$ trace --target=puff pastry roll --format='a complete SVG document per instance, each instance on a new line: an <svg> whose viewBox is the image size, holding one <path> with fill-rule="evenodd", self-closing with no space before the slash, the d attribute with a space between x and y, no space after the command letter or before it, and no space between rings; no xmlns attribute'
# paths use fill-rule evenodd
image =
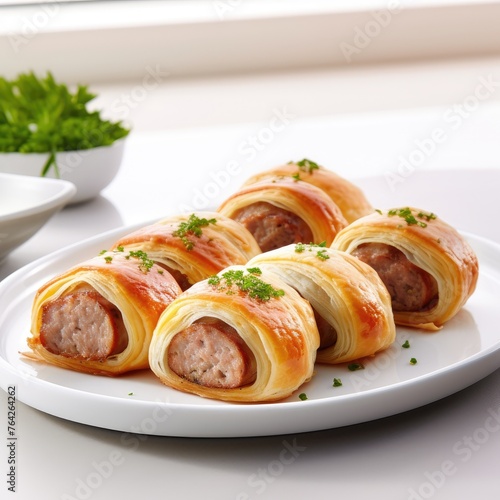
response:
<svg viewBox="0 0 500 500"><path fill-rule="evenodd" d="M299 292L312 305L320 337L320 347L317 354L317 361L321 363L337 364L372 355L390 346L394 341L396 332L391 305L391 299L382 281L373 269L356 258L346 253L316 245L297 244L288 246L256 256L247 264L273 272L282 280Z"/></svg>
<svg viewBox="0 0 500 500"><path fill-rule="evenodd" d="M259 402L280 400L288 396L312 376L319 337L311 307L296 291L271 274L256 268L246 268L242 266L231 266L217 275L194 285L175 300L162 315L154 332L149 355L151 368L164 384L178 390L208 398L234 402Z"/></svg>
<svg viewBox="0 0 500 500"><path fill-rule="evenodd" d="M134 370L148 368L148 350L152 334L161 313L182 291L173 277L147 257L143 252L104 252L98 256L76 266L45 284L37 291L32 308L31 336L27 340L32 352L25 355L61 367L92 374L117 375Z"/></svg>
<svg viewBox="0 0 500 500"><path fill-rule="evenodd" d="M217 211L237 221L247 228L254 237L263 252L298 242L316 243L325 242L330 245L338 231L345 227L347 223L339 208L324 191L308 183L288 177L279 176L269 178L243 187L223 202Z"/></svg>
<svg viewBox="0 0 500 500"><path fill-rule="evenodd" d="M323 190L339 208L348 223L373 212L373 208L360 188L342 177L310 160L304 159L297 162L293 162L270 169L257 174L248 179L244 185L249 185L270 177L281 176L291 177L311 184Z"/></svg>
<svg viewBox="0 0 500 500"><path fill-rule="evenodd" d="M378 273L388 289L392 299L392 305L396 324L417 327L430 330L438 329L458 312L475 290L478 274L478 260L473 250L464 238L452 227L434 214L412 207L405 207L383 211L379 211L357 220L338 234L332 246L356 256L374 268Z"/></svg>
<svg viewBox="0 0 500 500"><path fill-rule="evenodd" d="M260 249L252 235L242 225L219 213L209 212L200 212L187 215L178 215L166 218L154 224L141 228L134 232L125 236L115 243L114 248L123 248L127 250L142 250L153 260L167 269L177 280L183 290L195 283L215 274L226 267L233 265L243 265L252 257L260 253Z"/></svg>

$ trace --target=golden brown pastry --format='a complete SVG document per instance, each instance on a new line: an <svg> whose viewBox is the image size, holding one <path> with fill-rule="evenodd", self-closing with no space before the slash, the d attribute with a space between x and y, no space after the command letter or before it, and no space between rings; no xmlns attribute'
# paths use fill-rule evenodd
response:
<svg viewBox="0 0 500 500"><path fill-rule="evenodd" d="M339 208L324 191L311 184L288 177L279 176L269 178L243 187L223 202L218 211L224 215L235 220L247 228L256 240L263 252L275 249L293 243L320 243L325 241L329 246L338 231L345 227L347 223Z"/></svg>
<svg viewBox="0 0 500 500"><path fill-rule="evenodd" d="M273 272L289 285L298 291L302 297L309 301L313 309L320 336L320 347L317 354L317 361L323 363L336 364L355 360L359 358L372 355L390 346L395 338L395 326L391 306L391 299L382 281L374 270L353 256L324 246L296 244L261 254L250 260L247 265L254 266Z"/></svg>
<svg viewBox="0 0 500 500"><path fill-rule="evenodd" d="M340 209L348 223L373 212L373 208L360 188L342 177L310 160L304 159L297 162L292 162L258 173L247 180L244 185L252 184L263 180L270 177L281 176L291 177L311 184L323 190Z"/></svg>
<svg viewBox="0 0 500 500"><path fill-rule="evenodd" d="M182 291L177 283L169 273L157 265L142 252L107 252L80 264L49 281L38 290L33 304L31 334L27 343L33 352L25 355L61 367L92 374L117 375L134 370L148 368L148 350L151 337L161 313Z"/></svg>
<svg viewBox="0 0 500 500"><path fill-rule="evenodd" d="M410 207L405 207L381 211L377 211L354 222L338 234L332 246L337 249L348 252L372 266L378 273L388 289L392 299L392 305L396 324L417 327L430 330L436 330L455 315L466 302L475 289L478 276L478 263L476 255L465 239L452 227L433 213Z"/></svg>
<svg viewBox="0 0 500 500"><path fill-rule="evenodd" d="M178 215L163 219L158 222L139 229L123 237L113 245L114 249L121 247L129 251L141 250L147 253L150 258L167 269L177 280L183 290L231 265L245 264L251 257L260 253L260 249L252 235L241 225L228 217L216 212L196 212L198 213Z"/></svg>
<svg viewBox="0 0 500 500"><path fill-rule="evenodd" d="M207 398L237 402L259 402L280 400L288 396L312 376L316 352L319 345L319 337L311 307L296 291L271 274L256 268L246 268L242 266L231 266L215 276L197 283L178 297L162 315L155 330L150 348L150 367L163 383L170 387Z"/></svg>

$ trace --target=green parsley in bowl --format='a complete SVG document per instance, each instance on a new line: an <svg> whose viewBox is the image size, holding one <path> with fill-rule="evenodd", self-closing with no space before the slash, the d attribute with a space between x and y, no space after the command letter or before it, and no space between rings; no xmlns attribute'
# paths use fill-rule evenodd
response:
<svg viewBox="0 0 500 500"><path fill-rule="evenodd" d="M39 78L33 73L25 73L12 80L8 80L0 77L0 172L24 175L29 175L64 179L75 184L78 191L70 203L76 203L88 200L94 197L113 180L120 167L124 152L125 140L130 131L120 122L113 122L102 118L99 111L88 111L87 104L97 96L89 92L87 86L78 85L72 93L65 84L57 83L50 72L43 78Z"/></svg>

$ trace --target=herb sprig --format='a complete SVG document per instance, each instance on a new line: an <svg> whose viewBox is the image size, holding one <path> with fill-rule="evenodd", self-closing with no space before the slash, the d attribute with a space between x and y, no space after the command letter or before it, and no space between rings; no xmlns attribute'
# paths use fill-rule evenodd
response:
<svg viewBox="0 0 500 500"><path fill-rule="evenodd" d="M252 298L264 301L283 296L286 293L281 289L276 289L258 277L262 274L260 268L248 268L245 270L229 270L219 275L212 276L208 279L208 283L213 286L218 290L223 291L230 295L235 293L233 287L237 287L241 291L248 294Z"/></svg>
<svg viewBox="0 0 500 500"><path fill-rule="evenodd" d="M311 252L315 249L321 248L316 251L316 257L322 260L328 260L330 257L327 252L326 247L326 241L316 244L311 243L309 244L297 243L295 246L295 253L301 253L307 250Z"/></svg>
<svg viewBox="0 0 500 500"><path fill-rule="evenodd" d="M428 222L437 218L437 216L433 213L429 213L419 212L415 217L412 212L412 210L408 207L403 208L392 209L387 212L388 216L398 216L404 219L408 225L417 225L423 228L427 227L427 223L422 220L417 219L423 219Z"/></svg>
<svg viewBox="0 0 500 500"><path fill-rule="evenodd" d="M86 85L78 85L73 93L65 84L57 83L50 71L43 79L32 72L21 74L11 80L0 77L0 152L49 153L48 158L40 175L45 176L53 165L57 176L59 172L56 162L56 152L63 151L85 150L101 146L107 146L128 135L130 131L119 122L112 122L101 118L99 111L87 111L87 104L95 98L96 94L90 93Z"/></svg>
<svg viewBox="0 0 500 500"><path fill-rule="evenodd" d="M154 265L155 261L149 258L146 252L139 250L135 251L131 250L127 255L124 255L124 258L128 260L131 258L139 259L139 268L143 273L148 273ZM123 246L118 246L115 250L109 251L104 249L100 251L99 256L104 255L104 259L108 265L113 261L113 255L105 255L111 253L115 254L119 253L123 253L125 250ZM163 270L159 269L158 272L163 275Z"/></svg>
<svg viewBox="0 0 500 500"><path fill-rule="evenodd" d="M349 371L355 371L362 370L365 368L363 364L362 363L354 362L349 364L348 365L347 367Z"/></svg>
<svg viewBox="0 0 500 500"><path fill-rule="evenodd" d="M299 168L300 169L308 173L313 173L314 170L319 170L320 166L315 162L305 158L295 163Z"/></svg>
<svg viewBox="0 0 500 500"><path fill-rule="evenodd" d="M320 170L320 166L317 163L305 158L297 162L290 161L289 164L296 165L300 171L292 175L292 178L296 181L300 181L300 172L303 172L311 174L316 170Z"/></svg>
<svg viewBox="0 0 500 500"><path fill-rule="evenodd" d="M187 222L182 222L178 224L178 229L173 232L172 235L180 238L183 243L188 251L191 251L195 245L194 241L190 240L187 235L193 235L198 238L202 236L202 228L210 225L211 224L216 224L217 220L214 218L208 219L204 218L200 218L194 214L191 214Z"/></svg>
<svg viewBox="0 0 500 500"><path fill-rule="evenodd" d="M145 273L149 272L153 266L155 262L151 259L148 257L147 253L141 250L136 250L138 251L130 251L128 256L124 257L127 258L127 259L131 257L138 259L140 261L139 268Z"/></svg>

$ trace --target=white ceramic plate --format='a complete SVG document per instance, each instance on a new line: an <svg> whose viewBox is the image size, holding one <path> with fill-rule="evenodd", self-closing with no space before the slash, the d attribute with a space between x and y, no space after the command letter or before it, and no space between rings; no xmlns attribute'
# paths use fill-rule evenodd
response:
<svg viewBox="0 0 500 500"><path fill-rule="evenodd" d="M314 378L288 399L278 403L247 405L218 402L179 392L163 386L149 371L137 372L116 379L77 373L23 359L19 352L27 349L25 340L29 333L31 303L37 288L54 275L96 254L113 243L119 236L133 230L129 228L110 232L47 256L21 269L0 283L0 363L1 385L4 390L10 385L16 385L19 400L44 412L73 421L128 433L194 437L236 437L273 435L313 431L359 423L391 415L424 405L467 387L500 367L500 309L497 304L500 293L500 246L482 238L466 235L480 258L480 276L477 289L461 312L436 334L398 327L397 340L390 349L369 360L364 360L365 370L350 372L346 366L318 366ZM343 384L340 388L331 386L334 378L340 378ZM303 401L297 396L305 392L309 400ZM410 348L401 348L406 339L410 341ZM410 358L417 358L417 365L410 364Z"/></svg>
<svg viewBox="0 0 500 500"><path fill-rule="evenodd" d="M62 180L0 173L0 261L11 251L25 242L30 238L60 209L76 194L76 188L72 183Z"/></svg>

